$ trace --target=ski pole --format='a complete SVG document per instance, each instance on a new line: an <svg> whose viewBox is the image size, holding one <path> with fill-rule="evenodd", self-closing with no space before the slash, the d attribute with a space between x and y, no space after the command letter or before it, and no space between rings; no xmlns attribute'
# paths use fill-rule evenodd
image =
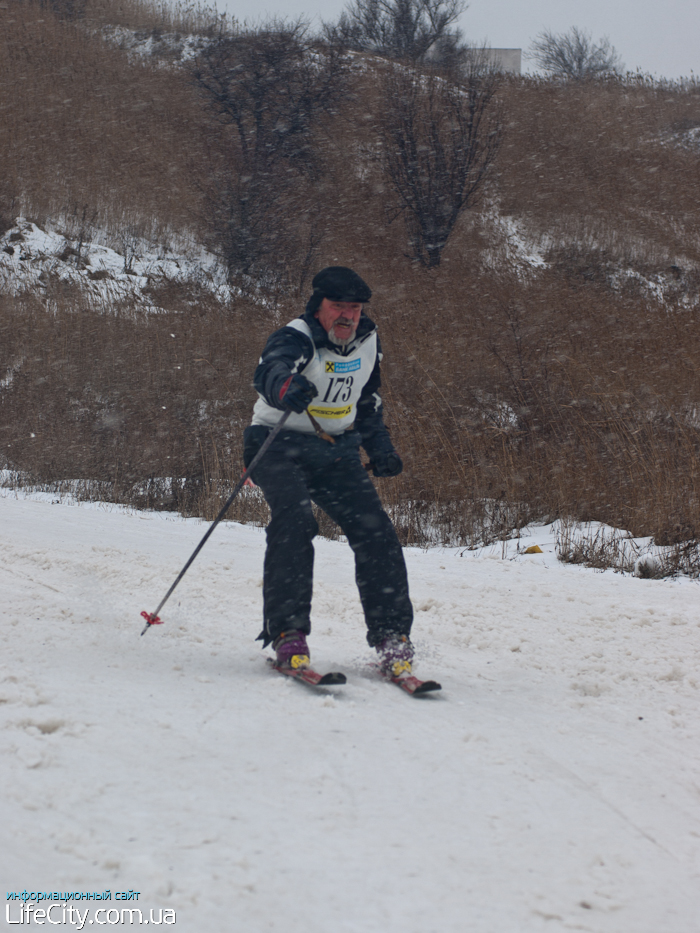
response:
<svg viewBox="0 0 700 933"><path fill-rule="evenodd" d="M288 409L284 413L277 424L268 436L251 462L242 475L225 504L212 524L205 534L202 539L153 613L142 611L141 616L146 620L146 624L141 632L142 636L152 625L163 624L158 614L173 592L218 524L223 518L240 490L279 432L292 412Z"/></svg>

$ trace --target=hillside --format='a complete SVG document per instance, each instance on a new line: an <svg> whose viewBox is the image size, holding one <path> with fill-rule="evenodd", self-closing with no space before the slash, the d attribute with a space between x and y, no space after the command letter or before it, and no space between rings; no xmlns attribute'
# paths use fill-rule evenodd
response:
<svg viewBox="0 0 700 933"><path fill-rule="evenodd" d="M229 112L216 109L205 88L217 64L208 49L254 61L264 36L238 36L233 24L177 19L145 4L122 5L117 19L107 5L85 2L79 16L25 2L0 9L0 67L10 78L0 93L0 250L0 449L17 482L44 484L80 480L85 495L210 515L240 469L240 436L253 400L251 369L268 332L300 311L314 270L335 263L355 266L375 290L369 311L379 325L386 354L384 395L391 429L408 467L400 480L381 484L406 542L448 541L467 544L502 536L524 522L561 516L606 522L670 545L694 540L700 523L697 420L700 281L698 125L700 92L695 81L658 82L639 75L580 84L509 77L499 83L492 111L502 134L500 148L472 207L462 213L434 269L418 262L381 154L391 75L380 59L326 49L302 32L294 37L285 87L302 75L317 82L297 136L280 136L280 118L268 128L276 153L249 163ZM31 238L44 236L43 256L29 249Z"/></svg>

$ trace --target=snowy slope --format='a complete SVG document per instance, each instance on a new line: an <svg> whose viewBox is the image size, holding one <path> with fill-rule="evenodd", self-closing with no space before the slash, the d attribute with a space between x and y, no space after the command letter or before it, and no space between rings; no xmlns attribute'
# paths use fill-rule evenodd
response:
<svg viewBox="0 0 700 933"><path fill-rule="evenodd" d="M0 236L0 292L16 295L26 290L32 290L42 297L53 281L80 286L85 295L90 295L94 308L111 310L122 301L158 310L148 289L156 283L171 282L195 284L221 301L229 300L231 293L224 270L213 255L191 243L189 254L174 252L164 246L158 248L134 236L125 239L119 252L96 241L106 235L95 232L95 242L82 243L82 259L78 262L77 253L78 239L52 229L44 230L20 216L13 227Z"/></svg>
<svg viewBox="0 0 700 933"><path fill-rule="evenodd" d="M407 551L422 674L438 676L444 693L417 700L378 680L372 671L348 548L339 542L318 541L312 653L319 669L339 667L348 674L348 686L315 693L268 671L258 644L264 532L230 523L218 528L163 613L167 624L139 638L141 609L152 611L206 528L200 521L7 497L1 499L2 650L0 656L0 871L5 891L138 891L141 909L174 908L177 930L254 933L523 933L579 929L599 933L696 933L700 928L700 637L697 582L640 580L556 563L549 529L531 530L545 554L503 559L501 548L471 554L455 550Z"/></svg>

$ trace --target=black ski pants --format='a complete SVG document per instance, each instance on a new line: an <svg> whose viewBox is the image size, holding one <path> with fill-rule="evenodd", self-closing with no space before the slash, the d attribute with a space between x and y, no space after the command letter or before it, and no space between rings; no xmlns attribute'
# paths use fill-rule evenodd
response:
<svg viewBox="0 0 700 933"><path fill-rule="evenodd" d="M315 502L340 527L355 555L356 579L367 625L367 642L374 647L392 633L409 635L413 617L404 558L395 530L360 459L358 433L351 432L341 435L333 445L319 437L290 431L278 436L255 469L252 479L262 490L271 511L264 567L264 629L260 637L266 645L284 631L294 629L309 633L313 578L314 547L312 542L319 530L310 505ZM245 459L248 464L266 437L268 429L253 425L245 431Z"/></svg>

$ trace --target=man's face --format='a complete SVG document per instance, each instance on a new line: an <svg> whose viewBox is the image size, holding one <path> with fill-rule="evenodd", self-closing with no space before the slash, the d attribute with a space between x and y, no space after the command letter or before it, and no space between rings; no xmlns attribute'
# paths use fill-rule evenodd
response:
<svg viewBox="0 0 700 933"><path fill-rule="evenodd" d="M362 310L362 304L358 302L335 301L324 298L315 316L328 334L332 342L341 346L346 345L354 338Z"/></svg>

